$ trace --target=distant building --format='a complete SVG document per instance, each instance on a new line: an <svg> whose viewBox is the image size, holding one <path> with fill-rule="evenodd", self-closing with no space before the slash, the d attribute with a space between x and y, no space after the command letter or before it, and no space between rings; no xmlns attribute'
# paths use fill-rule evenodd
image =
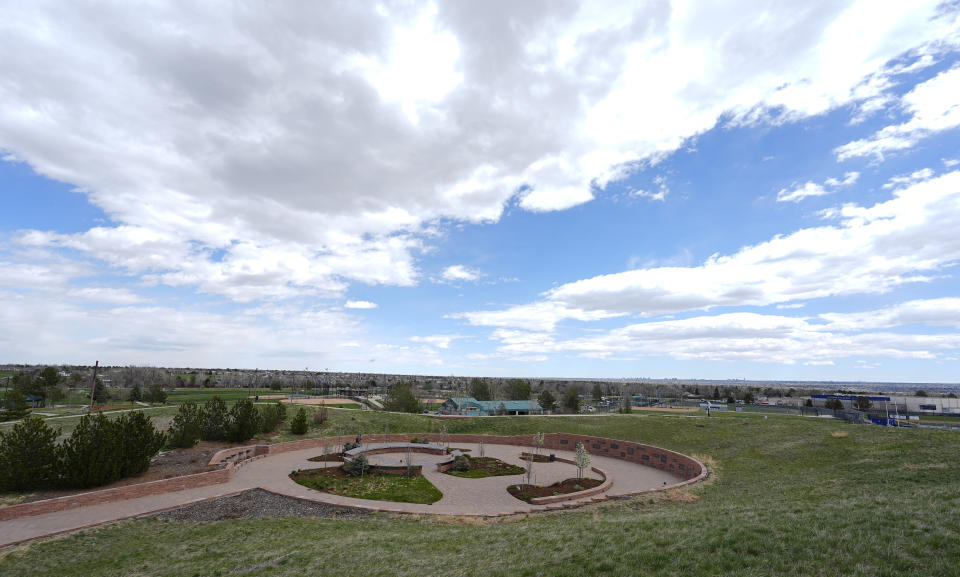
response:
<svg viewBox="0 0 960 577"><path fill-rule="evenodd" d="M503 414L508 415L536 415L543 414L543 410L537 402L532 400L507 400L479 401L472 397L457 397L447 399L438 410L439 414L448 415L475 416L490 416Z"/></svg>

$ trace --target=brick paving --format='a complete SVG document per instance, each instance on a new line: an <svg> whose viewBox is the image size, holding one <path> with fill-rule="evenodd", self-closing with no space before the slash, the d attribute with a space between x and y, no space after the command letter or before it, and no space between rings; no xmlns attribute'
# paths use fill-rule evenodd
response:
<svg viewBox="0 0 960 577"><path fill-rule="evenodd" d="M602 497L589 496L572 503L533 505L515 499L506 490L507 485L524 482L524 475L504 476L475 479L459 478L436 471L435 463L446 460L447 456L413 453L413 463L423 465L423 475L443 493L443 499L431 505L400 503L350 498L313 490L295 483L288 476L293 470L322 467L324 463L308 461L323 452L317 448L307 448L261 457L235 470L229 482L101 504L76 507L63 511L0 521L0 547L15 543L142 515L257 488L288 496L335 505L366 508L386 512L478 516L496 516L555 509L661 488L684 480L670 473L618 459L593 455L591 465L604 471L614 482ZM534 463L534 484L545 485L577 475L576 466L564 463ZM522 451L533 451L528 447L491 444L484 445L485 456L498 458L508 463L526 466L519 456ZM369 456L372 463L396 464L406 455L402 452ZM471 449L470 455L479 456L479 444L451 443L453 447ZM572 451L549 450L543 452L572 460Z"/></svg>

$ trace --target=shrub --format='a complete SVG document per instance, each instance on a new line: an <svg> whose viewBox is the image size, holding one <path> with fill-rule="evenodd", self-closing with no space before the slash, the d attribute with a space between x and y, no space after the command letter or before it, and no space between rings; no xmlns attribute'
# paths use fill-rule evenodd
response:
<svg viewBox="0 0 960 577"><path fill-rule="evenodd" d="M7 491L49 487L56 483L58 466L57 451L55 440L59 433L44 422L40 417L28 416L22 422L15 424L9 432L0 432L0 491Z"/></svg>
<svg viewBox="0 0 960 577"><path fill-rule="evenodd" d="M824 405L826 409L830 409L836 411L844 409L843 402L838 399L828 399Z"/></svg>
<svg viewBox="0 0 960 577"><path fill-rule="evenodd" d="M62 465L63 484L69 487L86 488L105 484L120 478L123 464L118 428L115 423L102 414L94 416L84 415L71 435L60 447L60 458Z"/></svg>
<svg viewBox="0 0 960 577"><path fill-rule="evenodd" d="M222 441L227 440L230 423L230 416L228 410L224 401L218 397L215 396L204 404L201 428L201 439L209 441Z"/></svg>
<svg viewBox="0 0 960 577"><path fill-rule="evenodd" d="M320 409L313 414L313 419L314 423L318 425L322 425L326 422L328 413L328 409L325 405L321 405Z"/></svg>
<svg viewBox="0 0 960 577"><path fill-rule="evenodd" d="M147 402L154 403L165 404L167 400L167 393L160 384L152 384L144 394L144 400Z"/></svg>
<svg viewBox="0 0 960 577"><path fill-rule="evenodd" d="M352 476L362 476L370 467L369 462L366 456L362 454L357 456L343 465L342 468L346 473Z"/></svg>
<svg viewBox="0 0 960 577"><path fill-rule="evenodd" d="M232 442L243 442L251 438L260 431L261 427L260 414L253 402L249 399L242 399L237 402L230 411L230 424L228 434L228 440Z"/></svg>
<svg viewBox="0 0 960 577"><path fill-rule="evenodd" d="M294 418L290 424L290 433L297 435L302 435L306 433L308 429L308 426L305 408L301 407L298 410Z"/></svg>
<svg viewBox="0 0 960 577"><path fill-rule="evenodd" d="M266 405L259 408L261 424L261 431L265 433L270 433L279 425L280 421L278 411L276 405Z"/></svg>
<svg viewBox="0 0 960 577"><path fill-rule="evenodd" d="M287 415L287 408L281 401L277 401L276 405L276 409L279 421L282 422L286 421Z"/></svg>
<svg viewBox="0 0 960 577"><path fill-rule="evenodd" d="M20 419L29 413L29 407L23 394L19 390L12 389L5 392L3 409L0 413L0 421Z"/></svg>
<svg viewBox="0 0 960 577"><path fill-rule="evenodd" d="M351 442L346 442L343 446L343 452L346 452L359 447L359 443Z"/></svg>
<svg viewBox="0 0 960 577"><path fill-rule="evenodd" d="M121 460L120 475L122 477L141 474L149 468L151 459L156 455L164 444L165 436L163 432L157 430L146 415L141 410L123 414L113 422L119 435Z"/></svg>
<svg viewBox="0 0 960 577"><path fill-rule="evenodd" d="M455 458L452 468L452 470L460 472L464 472L470 470L470 462L468 457L464 455L460 455Z"/></svg>
<svg viewBox="0 0 960 577"><path fill-rule="evenodd" d="M194 446L201 437L201 429L203 424L204 412L192 401L181 404L169 430L167 434L167 441L169 446L175 448L186 448Z"/></svg>

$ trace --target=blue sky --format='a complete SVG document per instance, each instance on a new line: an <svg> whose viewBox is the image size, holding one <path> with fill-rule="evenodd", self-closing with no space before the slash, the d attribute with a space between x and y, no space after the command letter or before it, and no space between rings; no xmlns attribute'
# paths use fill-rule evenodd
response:
<svg viewBox="0 0 960 577"><path fill-rule="evenodd" d="M0 82L0 240L0 361L310 369L469 375L722 378L957 382L960 368L960 299L955 272L960 250L960 7L950 3L798 3L757 11L751 3L719 12L669 3L552 3L515 5L391 4L317 8L98 5L97 10L43 3L12 8L0 28Z"/></svg>

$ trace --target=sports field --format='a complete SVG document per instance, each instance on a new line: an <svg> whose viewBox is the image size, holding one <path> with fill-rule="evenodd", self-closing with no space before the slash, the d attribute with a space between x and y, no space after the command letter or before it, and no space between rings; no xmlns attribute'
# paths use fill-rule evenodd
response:
<svg viewBox="0 0 960 577"><path fill-rule="evenodd" d="M331 411L330 420L321 428L311 422L310 434L393 432L486 432L497 434L564 431L640 441L695 455L713 467L713 476L703 484L657 496L604 503L573 511L488 521L395 517L379 514L351 520L322 520L307 518L243 519L214 522L136 520L0 552L0 574L7 575L321 575L698 575L957 575L960 556L960 436L955 432L848 425L828 419L729 413L711 416L666 414L437 420L422 416L353 411Z"/></svg>

